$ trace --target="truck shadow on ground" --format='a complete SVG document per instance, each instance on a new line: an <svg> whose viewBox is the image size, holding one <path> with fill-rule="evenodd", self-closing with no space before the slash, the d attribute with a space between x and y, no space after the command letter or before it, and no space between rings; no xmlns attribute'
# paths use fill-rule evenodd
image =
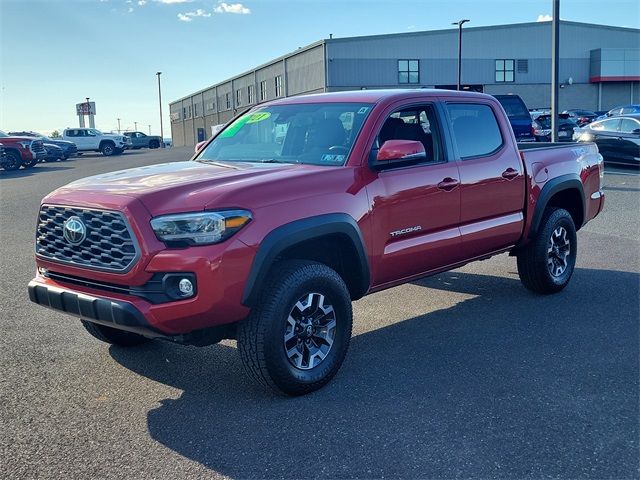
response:
<svg viewBox="0 0 640 480"><path fill-rule="evenodd" d="M281 398L254 386L243 374L235 347L220 345L199 349L157 342L134 351L111 347L111 356L127 368L153 380L184 390L179 398L161 400L159 407L148 412L148 428L152 438L174 451L226 476L247 478L380 477L539 477L546 476L616 478L633 477L637 466L638 362L638 293L640 282L638 273L577 269L571 285L563 293L549 297L530 294L515 279L456 272L450 272L414 283L425 288L425 295L443 295L438 290L467 293L475 296L448 308L405 320L354 337L345 364L336 378L326 388L303 398Z"/></svg>

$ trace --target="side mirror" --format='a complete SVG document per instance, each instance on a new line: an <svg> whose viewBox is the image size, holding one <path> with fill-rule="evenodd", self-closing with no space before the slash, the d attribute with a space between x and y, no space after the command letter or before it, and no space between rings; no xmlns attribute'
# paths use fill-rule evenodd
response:
<svg viewBox="0 0 640 480"><path fill-rule="evenodd" d="M197 153L205 146L208 141L205 140L205 141L200 142L196 144L195 149L195 153Z"/></svg>
<svg viewBox="0 0 640 480"><path fill-rule="evenodd" d="M381 163L407 161L426 160L426 152L423 144L419 141L407 140L387 140L379 149L376 157L376 161Z"/></svg>

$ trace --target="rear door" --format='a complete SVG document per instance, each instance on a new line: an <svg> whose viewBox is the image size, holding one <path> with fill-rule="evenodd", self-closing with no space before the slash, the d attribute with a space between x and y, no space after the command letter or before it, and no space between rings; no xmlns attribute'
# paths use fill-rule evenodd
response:
<svg viewBox="0 0 640 480"><path fill-rule="evenodd" d="M524 226L523 210L525 201L525 172L519 153L513 144L508 123L496 103L489 100L458 101L454 99L445 103L457 156L461 181L461 218L460 227L463 252L465 259L471 259L514 244L519 240Z"/></svg>

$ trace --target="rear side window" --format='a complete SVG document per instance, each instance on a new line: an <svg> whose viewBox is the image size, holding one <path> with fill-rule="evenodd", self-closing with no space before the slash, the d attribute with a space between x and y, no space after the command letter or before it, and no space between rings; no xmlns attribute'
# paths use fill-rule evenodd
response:
<svg viewBox="0 0 640 480"><path fill-rule="evenodd" d="M503 140L497 120L492 109L489 105L477 104L446 104L452 125L453 135L461 160L488 155L499 149L503 145Z"/></svg>

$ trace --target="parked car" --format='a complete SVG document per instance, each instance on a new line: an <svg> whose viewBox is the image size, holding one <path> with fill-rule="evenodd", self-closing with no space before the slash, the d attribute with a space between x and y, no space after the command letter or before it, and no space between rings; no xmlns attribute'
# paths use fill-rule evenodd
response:
<svg viewBox="0 0 640 480"><path fill-rule="evenodd" d="M126 136L118 134L107 134L93 128L68 128L63 131L63 139L75 143L79 152L87 152L91 151L100 152L105 156L109 156L121 154L127 148L131 147L131 139Z"/></svg>
<svg viewBox="0 0 640 480"><path fill-rule="evenodd" d="M33 131L23 131L19 132L9 132L9 134L13 135L33 137L42 139L46 149L46 144L58 146L63 150L64 160L77 156L77 147L75 143L70 141L63 140L56 138L52 138Z"/></svg>
<svg viewBox="0 0 640 480"><path fill-rule="evenodd" d="M128 347L157 338L195 345L213 344L224 338L237 338L239 353L248 373L256 380L288 395L300 395L319 389L335 375L346 356L352 329L352 299L508 251L517 258L519 277L526 288L543 295L558 292L568 285L576 263L577 231L603 209L602 160L596 146L518 144L499 101L485 94L453 91L373 90L285 98L259 105L228 124L189 161L153 165L86 178L57 189L42 200L36 234L37 275L27 287L31 301L80 318L90 334L103 341ZM275 143L276 125L288 125L283 144Z"/></svg>
<svg viewBox="0 0 640 480"><path fill-rule="evenodd" d="M588 110L576 109L570 109L562 112L562 114L567 114L578 126L582 126L592 122L597 117L596 113Z"/></svg>
<svg viewBox="0 0 640 480"><path fill-rule="evenodd" d="M505 95L493 95L500 102L506 113L513 130L517 142L534 142L535 138L533 131L532 119L524 102L518 95L510 94Z"/></svg>
<svg viewBox="0 0 640 480"><path fill-rule="evenodd" d="M5 170L16 170L21 166L26 169L35 166L41 160L45 158L46 152L42 140L23 136L12 136L0 130L0 138L4 148L7 161L5 166Z"/></svg>
<svg viewBox="0 0 640 480"><path fill-rule="evenodd" d="M130 138L131 142L131 146L130 148L134 149L147 148L154 149L159 148L162 144L162 140L160 136L153 136L147 135L141 132L124 132L124 135Z"/></svg>
<svg viewBox="0 0 640 480"><path fill-rule="evenodd" d="M610 110L603 115L596 118L596 120L601 120L609 117L623 115L636 114L640 114L640 105L636 104L629 104L631 105L619 106L614 108Z"/></svg>
<svg viewBox="0 0 640 480"><path fill-rule="evenodd" d="M633 114L623 116L613 117L594 122L576 130L573 137L575 141L584 142L595 142L606 162L636 166L640 166L640 114Z"/></svg>
<svg viewBox="0 0 640 480"><path fill-rule="evenodd" d="M44 147L46 152L45 158L41 161L47 162L66 161L62 148L56 145L44 143Z"/></svg>
<svg viewBox="0 0 640 480"><path fill-rule="evenodd" d="M534 134L537 142L551 142L551 115L547 114L537 116L533 121ZM569 142L573 140L574 129L578 127L577 123L567 114L559 114L558 131L558 142Z"/></svg>

